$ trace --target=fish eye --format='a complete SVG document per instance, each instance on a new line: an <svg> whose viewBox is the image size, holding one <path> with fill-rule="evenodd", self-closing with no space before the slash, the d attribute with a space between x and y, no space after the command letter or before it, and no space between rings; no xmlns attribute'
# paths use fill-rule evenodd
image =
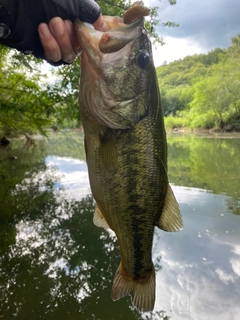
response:
<svg viewBox="0 0 240 320"><path fill-rule="evenodd" d="M148 52L146 51L140 51L137 56L136 58L136 62L138 66L142 69L146 69L144 68L148 67L150 60L150 56Z"/></svg>

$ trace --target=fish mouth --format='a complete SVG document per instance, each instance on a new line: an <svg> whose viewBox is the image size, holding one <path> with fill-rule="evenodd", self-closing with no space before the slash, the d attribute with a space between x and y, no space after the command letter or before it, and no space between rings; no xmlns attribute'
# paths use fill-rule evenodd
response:
<svg viewBox="0 0 240 320"><path fill-rule="evenodd" d="M123 48L124 46L137 38L141 35L143 28L143 24L144 20L142 17L133 23L120 28L110 30L110 31L103 34L100 40L98 45L101 52L104 53L111 53L116 52Z"/></svg>
<svg viewBox="0 0 240 320"><path fill-rule="evenodd" d="M75 20L75 27L77 36L80 44L83 50L81 56L81 64L80 87L79 99L82 113L93 119L99 125L113 129L125 130L130 128L145 117L148 111L144 103L140 105L140 101L144 102L146 91L144 77L140 82L139 78L142 73L137 69L135 76L131 74L139 84L131 86L129 92L126 91L126 77L129 77L129 70L135 71L135 61L136 56L139 51L139 47L143 42L142 35L145 41L147 35L144 26L144 18L142 17L130 24L126 24L120 23L120 27L113 28L106 32L98 31L79 20Z"/></svg>
<svg viewBox="0 0 240 320"><path fill-rule="evenodd" d="M106 32L96 30L88 24L83 22L78 19L75 20L74 24L78 40L83 50L82 57L85 56L84 60L88 59L87 60L94 66L95 70L100 68L101 65L107 63L115 66L116 67L126 64L129 58L131 51L132 44L142 33L144 29L144 18L141 18L131 24L123 25L123 22L118 24L123 26L111 29Z"/></svg>

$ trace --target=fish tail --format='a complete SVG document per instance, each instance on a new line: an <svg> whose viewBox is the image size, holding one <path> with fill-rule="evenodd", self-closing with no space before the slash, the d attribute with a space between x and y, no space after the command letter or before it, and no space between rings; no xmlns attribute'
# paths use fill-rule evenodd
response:
<svg viewBox="0 0 240 320"><path fill-rule="evenodd" d="M112 296L113 301L117 300L127 295L130 295L132 300L132 304L138 309L143 312L152 311L154 307L155 301L155 271L153 267L149 274L143 278L136 279L122 271L121 263L118 269L117 269L113 283L112 292L111 296Z"/></svg>

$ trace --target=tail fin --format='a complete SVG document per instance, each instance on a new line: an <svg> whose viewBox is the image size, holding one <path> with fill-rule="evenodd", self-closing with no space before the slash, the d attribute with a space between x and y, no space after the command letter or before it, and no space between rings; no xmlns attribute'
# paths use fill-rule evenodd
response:
<svg viewBox="0 0 240 320"><path fill-rule="evenodd" d="M148 311L152 311L154 307L155 301L155 271L153 266L148 278L142 279L134 279L129 276L127 276L122 272L121 263L116 272L113 284L112 291L112 298L114 301L119 299L127 295L130 295L132 300L133 305L137 307L141 311L147 312Z"/></svg>

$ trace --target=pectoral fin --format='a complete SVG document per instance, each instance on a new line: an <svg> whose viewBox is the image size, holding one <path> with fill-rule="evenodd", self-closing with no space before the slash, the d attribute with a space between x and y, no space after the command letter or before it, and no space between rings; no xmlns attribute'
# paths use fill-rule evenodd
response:
<svg viewBox="0 0 240 320"><path fill-rule="evenodd" d="M114 135L111 129L109 129L104 133L105 134L100 136L101 150L102 157L102 161L106 170L110 173L114 173L117 167L118 156L117 153L117 148Z"/></svg>
<svg viewBox="0 0 240 320"><path fill-rule="evenodd" d="M94 224L98 227L102 227L103 228L108 229L110 228L104 217L99 208L97 204L96 203L94 214L93 220Z"/></svg>
<svg viewBox="0 0 240 320"><path fill-rule="evenodd" d="M168 185L167 195L166 195L164 207L161 216L157 225L159 228L165 231L172 231L170 232L180 231L183 227L182 217L180 211L179 207L170 185Z"/></svg>

